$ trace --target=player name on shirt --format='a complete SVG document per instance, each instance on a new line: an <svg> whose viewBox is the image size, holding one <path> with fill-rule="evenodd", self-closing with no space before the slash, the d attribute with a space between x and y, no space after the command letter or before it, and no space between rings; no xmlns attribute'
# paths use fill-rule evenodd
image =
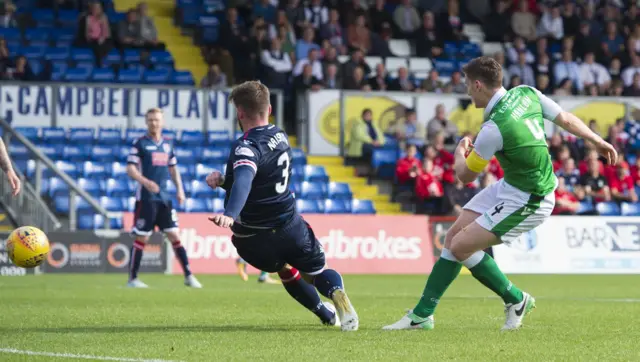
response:
<svg viewBox="0 0 640 362"><path fill-rule="evenodd" d="M279 144L283 142L287 145L289 145L288 141L284 133L276 133L268 142L268 146L271 151L273 151L277 148Z"/></svg>

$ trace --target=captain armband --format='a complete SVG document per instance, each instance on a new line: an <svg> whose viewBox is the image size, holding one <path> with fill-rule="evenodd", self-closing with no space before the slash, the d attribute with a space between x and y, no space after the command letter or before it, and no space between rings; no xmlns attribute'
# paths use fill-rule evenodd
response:
<svg viewBox="0 0 640 362"><path fill-rule="evenodd" d="M482 172L489 162L489 161L484 159L478 155L476 151L474 149L469 155L466 159L466 164L468 168L472 171L476 173L478 173Z"/></svg>

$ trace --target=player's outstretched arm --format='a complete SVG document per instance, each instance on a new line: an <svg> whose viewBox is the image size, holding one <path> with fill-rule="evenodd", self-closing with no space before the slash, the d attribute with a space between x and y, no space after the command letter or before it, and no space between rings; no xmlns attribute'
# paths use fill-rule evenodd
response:
<svg viewBox="0 0 640 362"><path fill-rule="evenodd" d="M6 173L7 177L12 189L12 195L15 196L20 192L21 188L21 182L19 178L13 169L12 163L7 151L4 141L0 137L0 168Z"/></svg>
<svg viewBox="0 0 640 362"><path fill-rule="evenodd" d="M221 227L227 228L233 225L233 223L237 218L244 207L245 204L251 190L252 184L255 174L252 168L247 166L243 167L236 167L234 170L234 178L228 201L224 213L221 215L216 215L208 220Z"/></svg>
<svg viewBox="0 0 640 362"><path fill-rule="evenodd" d="M554 123L574 135L584 139L592 143L600 155L607 159L608 164L612 165L616 163L618 157L617 152L613 146L607 142L601 137L595 133L580 119L572 113L565 111L560 111L553 120Z"/></svg>

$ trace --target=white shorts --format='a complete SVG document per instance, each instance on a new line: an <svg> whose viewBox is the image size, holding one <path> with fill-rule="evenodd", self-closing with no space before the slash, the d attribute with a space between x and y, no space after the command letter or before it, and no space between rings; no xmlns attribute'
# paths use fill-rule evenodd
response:
<svg viewBox="0 0 640 362"><path fill-rule="evenodd" d="M523 234L535 228L541 224L550 216L555 205L555 196L554 191L544 197L530 194L522 191L508 184L502 179L484 189L471 199L463 208L482 214L475 220L479 225L495 234L503 243L508 244L517 239Z"/></svg>

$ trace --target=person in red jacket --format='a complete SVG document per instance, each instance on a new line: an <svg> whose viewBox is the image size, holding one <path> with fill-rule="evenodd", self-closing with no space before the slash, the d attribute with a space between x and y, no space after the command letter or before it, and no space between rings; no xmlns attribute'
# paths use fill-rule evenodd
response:
<svg viewBox="0 0 640 362"><path fill-rule="evenodd" d="M444 191L444 189L439 177L433 174L434 166L433 160L425 159L422 170L416 179L416 185L415 189L417 197L421 200L432 198L442 198Z"/></svg>
<svg viewBox="0 0 640 362"><path fill-rule="evenodd" d="M563 145L558 152L557 157L558 158L552 162L553 166L554 172L556 172L562 168L564 164L565 160L571 157L570 151L568 146L564 145Z"/></svg>
<svg viewBox="0 0 640 362"><path fill-rule="evenodd" d="M487 167L486 171L494 176L496 180L502 179L504 176L504 172L496 157L493 157L487 166Z"/></svg>
<svg viewBox="0 0 640 362"><path fill-rule="evenodd" d="M633 165L630 169L630 174L635 185L640 187L640 157L638 157L635 162L634 167Z"/></svg>
<svg viewBox="0 0 640 362"><path fill-rule="evenodd" d="M397 162L396 167L396 177L398 184L404 184L410 182L414 182L421 168L421 164L420 160L416 157L417 153L417 149L415 145L409 144L406 148L406 157L402 158Z"/></svg>
<svg viewBox="0 0 640 362"><path fill-rule="evenodd" d="M616 163L612 165L606 165L605 168L604 176L610 181L610 180L615 178L619 167L622 166L627 170L627 173L629 173L629 164L625 161L625 157L623 152L618 153L618 159Z"/></svg>
<svg viewBox="0 0 640 362"><path fill-rule="evenodd" d="M598 161L599 167L598 171L600 175L605 175L605 169L603 163L599 159L599 155L595 149L588 149L584 160L580 162L578 168L581 175L589 174L589 168L590 160L594 159Z"/></svg>
<svg viewBox="0 0 640 362"><path fill-rule="evenodd" d="M559 176L558 181L558 186L555 192L556 202L555 207L552 212L553 215L574 215L579 207L579 202L577 196L570 191L566 188L565 179Z"/></svg>
<svg viewBox="0 0 640 362"><path fill-rule="evenodd" d="M633 179L629 173L629 169L625 162L624 164L619 164L613 177L609 178L609 183L612 199L621 202L638 202L638 197L635 190Z"/></svg>

